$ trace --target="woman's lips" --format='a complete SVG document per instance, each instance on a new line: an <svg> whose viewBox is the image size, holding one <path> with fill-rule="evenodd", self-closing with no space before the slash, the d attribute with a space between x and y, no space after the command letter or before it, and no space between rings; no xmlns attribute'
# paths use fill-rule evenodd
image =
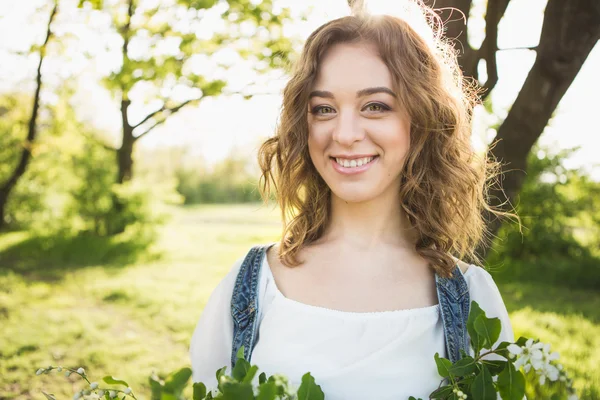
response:
<svg viewBox="0 0 600 400"><path fill-rule="evenodd" d="M380 156L375 156L371 161L361 166L351 167L345 167L337 163L337 162L334 158L330 158L333 168L338 172L344 175L353 175L362 173L366 171L372 167L378 160Z"/></svg>

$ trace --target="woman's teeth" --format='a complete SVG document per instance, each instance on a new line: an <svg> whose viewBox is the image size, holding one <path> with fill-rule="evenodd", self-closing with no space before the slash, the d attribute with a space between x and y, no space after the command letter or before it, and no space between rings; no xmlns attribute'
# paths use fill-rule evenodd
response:
<svg viewBox="0 0 600 400"><path fill-rule="evenodd" d="M375 157L371 156L372 157L368 157L357 159L353 159L351 160L339 158L335 158L336 162L340 165L346 168L348 168L359 167L372 161Z"/></svg>

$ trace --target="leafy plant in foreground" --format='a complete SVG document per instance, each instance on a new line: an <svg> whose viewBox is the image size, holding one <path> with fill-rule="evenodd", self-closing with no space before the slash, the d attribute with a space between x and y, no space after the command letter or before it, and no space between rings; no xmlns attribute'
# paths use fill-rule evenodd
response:
<svg viewBox="0 0 600 400"><path fill-rule="evenodd" d="M550 351L550 345L520 336L516 343L502 342L495 349L491 348L500 336L501 324L499 318L488 318L477 302L472 301L467 326L474 357L462 351L462 358L454 363L436 353L434 359L440 376L444 378L437 389L429 395L429 399L452 400L496 400L499 395L502 400L524 400L526 382L524 373L537 373L540 385L544 385L548 379L557 389L551 400L576 400L577 396L572 387L572 381L563 369L561 364L557 364L558 353ZM303 374L300 386L296 389L285 376L278 374L267 377L264 372L258 375L258 366L252 365L244 359L242 346L237 353L237 361L229 376L224 366L216 371L217 387L209 392L204 382L193 383L193 400L325 400L325 395L310 373ZM124 400L128 397L138 400L126 381L107 376L102 379L108 385L118 385L125 388L101 387L97 382L90 382L83 368L66 369L66 377L74 373L82 377L89 386L75 393L73 400L85 399ZM191 369L186 367L171 374L164 381L153 375L149 379L153 400L184 400L183 393L192 375ZM39 368L36 374L47 374L54 370L61 372L63 367ZM43 392L48 400L56 400L54 395ZM407 400L422 400L412 396ZM499 357L490 360L492 353Z"/></svg>

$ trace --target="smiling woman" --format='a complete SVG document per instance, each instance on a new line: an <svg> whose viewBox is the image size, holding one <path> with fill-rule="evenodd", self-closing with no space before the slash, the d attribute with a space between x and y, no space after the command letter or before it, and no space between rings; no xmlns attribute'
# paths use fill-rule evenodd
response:
<svg viewBox="0 0 600 400"><path fill-rule="evenodd" d="M512 329L501 295L490 274L478 266L474 249L484 235L483 208L499 215L486 204L485 184L498 166L476 158L470 142L470 112L475 99L472 89L463 83L456 62L437 34L427 35L439 39L433 46L412 28L409 21L386 15L374 16L360 12L322 25L309 38L284 93L283 108L276 135L265 142L259 152L264 199L275 189L285 224L280 242L256 246L240 259L213 293L196 328L190 351L195 380L215 385L214 371L226 364L235 365L237 351L244 345L244 356L269 374L284 373L295 383L309 370L322 386L327 399L404 399L413 394L428 397L441 381L433 357L436 352L456 362L470 349L466 327L471 301L476 301L489 316L501 319L500 341L514 341ZM475 265L461 261L467 255Z"/></svg>

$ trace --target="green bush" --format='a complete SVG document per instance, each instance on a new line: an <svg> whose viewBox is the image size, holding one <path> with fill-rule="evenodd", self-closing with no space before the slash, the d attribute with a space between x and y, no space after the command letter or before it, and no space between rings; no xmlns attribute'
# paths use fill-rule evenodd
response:
<svg viewBox="0 0 600 400"><path fill-rule="evenodd" d="M527 176L515 205L516 210L522 219L523 229L521 234L516 224L504 224L499 231L490 251L486 262L496 277L502 280L539 281L573 287L597 288L600 284L600 235L600 182L595 182L577 170L567 170L561 164L562 160L577 149L565 150L551 156L538 148L533 150L528 160Z"/></svg>
<svg viewBox="0 0 600 400"><path fill-rule="evenodd" d="M260 201L261 197L257 185L258 179L249 170L248 160L240 157L230 156L216 165L211 172L188 168L180 168L176 173L178 181L177 191L185 197L185 204L230 203L243 203Z"/></svg>

